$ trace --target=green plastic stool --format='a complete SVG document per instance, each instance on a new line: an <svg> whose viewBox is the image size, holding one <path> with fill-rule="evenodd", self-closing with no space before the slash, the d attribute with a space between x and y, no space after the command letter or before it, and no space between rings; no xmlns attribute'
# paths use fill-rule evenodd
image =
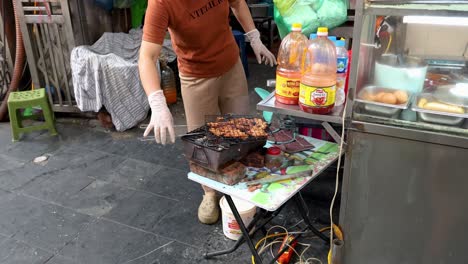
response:
<svg viewBox="0 0 468 264"><path fill-rule="evenodd" d="M13 141L18 141L21 133L26 133L38 130L43 130L47 129L51 135L57 135L57 132L55 128L55 119L47 98L46 95L45 89L39 89L31 91L15 92L10 93L8 100L8 105L11 128L12 129ZM33 119L40 116L35 115L24 117L18 110L27 108L29 107L40 107L42 111L45 120L44 124L25 127L24 128L21 121L28 119Z"/></svg>

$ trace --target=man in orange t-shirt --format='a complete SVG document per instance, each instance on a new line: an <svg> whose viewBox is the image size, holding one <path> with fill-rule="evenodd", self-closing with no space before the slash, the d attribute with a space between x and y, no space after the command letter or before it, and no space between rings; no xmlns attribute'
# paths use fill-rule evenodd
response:
<svg viewBox="0 0 468 264"><path fill-rule="evenodd" d="M275 62L275 57L263 44L260 39L260 34L255 27L249 10L245 0L149 0L145 18L143 38L140 51L139 64L140 77L144 88L148 96L149 103L152 111L151 120L144 134L145 137L154 129L155 138L158 143L174 142L175 138L173 126L173 119L160 86L160 80L155 63L158 59L166 31L169 30L175 52L178 58L182 93L189 132L190 131L205 124L205 115L228 114L226 113L244 114L248 113L249 106L247 82L241 61L239 57L239 50L229 25L229 9L230 7L246 33L245 36L252 46L258 62L273 66ZM201 222L207 224L215 223L220 215L215 191L207 187L203 186L205 194L198 210L198 217Z"/></svg>

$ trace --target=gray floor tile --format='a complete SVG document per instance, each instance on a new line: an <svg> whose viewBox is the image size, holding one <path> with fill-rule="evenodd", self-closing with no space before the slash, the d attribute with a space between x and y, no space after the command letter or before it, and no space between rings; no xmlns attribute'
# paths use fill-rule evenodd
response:
<svg viewBox="0 0 468 264"><path fill-rule="evenodd" d="M132 157L134 153L137 153L141 147L140 148L141 143L135 138L135 139L113 140L101 148L99 150L112 154L127 157Z"/></svg>
<svg viewBox="0 0 468 264"><path fill-rule="evenodd" d="M23 193L36 198L57 204L64 205L70 204L70 200L75 198L78 193L92 183L94 180L84 175L72 173L75 171L65 169L53 171L42 177L38 177L21 188L20 188L19 192Z"/></svg>
<svg viewBox="0 0 468 264"><path fill-rule="evenodd" d="M153 143L145 142L145 144L138 148L136 152L132 154L132 158L166 166L172 168L176 168L182 170L188 170L188 163L183 153L183 146L181 141L177 140L175 144L172 144L164 146Z"/></svg>
<svg viewBox="0 0 468 264"><path fill-rule="evenodd" d="M49 158L47 162L47 167L60 168L69 168L84 167L90 164L96 164L107 155L103 152L90 150L84 148L73 146L69 146L67 147L62 147L57 151L49 154Z"/></svg>
<svg viewBox="0 0 468 264"><path fill-rule="evenodd" d="M1 234L0 235L0 244L4 241L8 239L8 236Z"/></svg>
<svg viewBox="0 0 468 264"><path fill-rule="evenodd" d="M105 145L109 143L112 139L109 133L99 132L89 128L85 125L65 124L58 124L57 129L59 133L59 139L62 144L72 147L74 146L83 147L91 149L96 149L100 147L104 148Z"/></svg>
<svg viewBox="0 0 468 264"><path fill-rule="evenodd" d="M206 248L211 242L216 243L228 243L231 241L224 237L222 230L221 221L214 225L205 225L200 223L197 216L198 208L198 201L185 200L175 204L172 211L167 214L164 218L160 220L158 224L153 227L152 232L158 234L162 235L199 248Z"/></svg>
<svg viewBox="0 0 468 264"><path fill-rule="evenodd" d="M72 241L60 251L60 255L68 257L83 263L107 264L124 263L144 255L149 254L145 257L141 258L130 263L148 264L153 263L152 259L159 254L158 250L154 250L170 242L169 240L147 233L115 223L104 220L99 220L89 225L86 230L82 232Z"/></svg>
<svg viewBox="0 0 468 264"><path fill-rule="evenodd" d="M25 163L25 162L19 159L12 157L6 155L0 154L0 171L10 170L18 168L24 165Z"/></svg>
<svg viewBox="0 0 468 264"><path fill-rule="evenodd" d="M8 239L0 243L0 263L5 264L42 264L52 257L53 254L49 252L36 248L30 246L12 239Z"/></svg>
<svg viewBox="0 0 468 264"><path fill-rule="evenodd" d="M56 169L39 165L32 163L26 163L20 167L13 169L5 171L0 171L0 189L7 190L13 190L18 189L32 181L38 178L43 177L47 177L49 173L53 172Z"/></svg>
<svg viewBox="0 0 468 264"><path fill-rule="evenodd" d="M162 249L157 256L153 259L153 263L158 264L174 263L181 264L191 264L195 263L200 264L244 264L251 263L249 256L250 251L242 246L234 253L214 258L208 260L203 257L203 255L207 250L189 246L176 242L175 242Z"/></svg>
<svg viewBox="0 0 468 264"><path fill-rule="evenodd" d="M40 156L47 153L51 153L57 151L61 146L60 141L52 139L45 142L41 140L29 139L24 139L21 141L11 144L3 153L3 154L19 159L23 161L32 161L36 157Z"/></svg>
<svg viewBox="0 0 468 264"><path fill-rule="evenodd" d="M45 263L43 264L81 264L81 263L65 257L57 255L55 255Z"/></svg>
<svg viewBox="0 0 468 264"><path fill-rule="evenodd" d="M107 214L102 217L109 219L148 231L151 231L159 222L164 217L173 209L177 202L158 196L147 193L136 191L133 195L122 201Z"/></svg>
<svg viewBox="0 0 468 264"><path fill-rule="evenodd" d="M13 143L12 140L10 124L8 123L0 123L0 149L2 152L7 149L10 148Z"/></svg>
<svg viewBox="0 0 468 264"><path fill-rule="evenodd" d="M194 182L189 180L187 176L188 171L183 171L178 169L174 169L164 166L159 171L152 176L147 184L145 185L144 190L154 193L158 194L175 199L179 200L190 199L201 200L202 195L203 191L200 184Z"/></svg>
<svg viewBox="0 0 468 264"><path fill-rule="evenodd" d="M0 194L0 220L0 233L11 236L15 239L26 242L31 245L53 251L57 250L64 246L66 242L70 241L89 220L89 217L59 206L52 205L16 194L4 192Z"/></svg>
<svg viewBox="0 0 468 264"><path fill-rule="evenodd" d="M159 165L142 161L128 158L121 162L111 169L109 173L96 175L96 178L102 180L120 185L138 189L144 189L146 185L150 182L152 178L162 167Z"/></svg>
<svg viewBox="0 0 468 264"><path fill-rule="evenodd" d="M96 180L78 193L71 195L69 200L64 203L65 206L72 208L82 213L99 217L104 215L110 212L122 201L129 198L130 196L134 194L134 191L112 184L98 180Z"/></svg>
<svg viewBox="0 0 468 264"><path fill-rule="evenodd" d="M79 167L73 168L73 173L80 174L95 178L101 179L107 179L108 176L111 175L116 168L125 161L125 158L120 156L109 154L105 154L98 158L93 162L88 162L81 165Z"/></svg>

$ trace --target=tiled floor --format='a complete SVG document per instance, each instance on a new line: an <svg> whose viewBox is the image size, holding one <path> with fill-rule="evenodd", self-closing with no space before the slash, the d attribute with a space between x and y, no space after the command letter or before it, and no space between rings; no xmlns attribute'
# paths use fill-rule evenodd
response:
<svg viewBox="0 0 468 264"><path fill-rule="evenodd" d="M180 140L174 145L163 147L150 142L141 142L136 139L143 132L138 129L122 133L104 131L90 126L88 121L74 122L60 119L57 125L60 136L51 138L47 133L34 133L25 136L20 142L12 143L8 123L0 123L0 264L21 264L25 263L44 264L130 264L175 263L251 263L248 247L244 244L236 253L210 260L204 260L201 255L208 250L220 250L234 244L223 236L221 222L211 226L199 224L196 215L202 192L200 186L187 179L187 164L182 154L182 146ZM324 259L328 247L316 239L304 239L304 243L313 244L305 256L317 256ZM274 222L287 226L298 222L299 217L293 206L287 208ZM315 206L311 203L310 210L317 220L327 221L327 205ZM250 86L254 87L273 75L271 70L268 77L251 72ZM330 184L324 184L323 188L316 185L304 191L312 195L325 190L328 196L323 201L329 199ZM40 155L46 155L50 158L44 164L34 164L31 160ZM183 115L176 109L176 122L183 122ZM259 99L252 95L252 104Z"/></svg>

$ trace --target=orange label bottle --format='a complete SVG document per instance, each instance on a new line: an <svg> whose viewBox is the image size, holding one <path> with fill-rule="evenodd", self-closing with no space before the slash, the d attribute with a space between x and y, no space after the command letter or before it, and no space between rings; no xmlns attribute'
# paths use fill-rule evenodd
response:
<svg viewBox="0 0 468 264"><path fill-rule="evenodd" d="M309 113L320 114L326 114L332 111L335 104L336 94L336 50L334 44L327 38L328 34L327 28L319 28L317 35L317 39L311 40L305 56L304 71L303 75L301 79L300 90L299 104L302 110Z"/></svg>
<svg viewBox="0 0 468 264"><path fill-rule="evenodd" d="M307 38L301 33L302 25L298 23L294 23L292 26L292 32L287 35L283 40L280 47L278 55L278 63L276 75L276 101L280 103L294 105L298 105L301 75L301 70L303 54L307 45Z"/></svg>

